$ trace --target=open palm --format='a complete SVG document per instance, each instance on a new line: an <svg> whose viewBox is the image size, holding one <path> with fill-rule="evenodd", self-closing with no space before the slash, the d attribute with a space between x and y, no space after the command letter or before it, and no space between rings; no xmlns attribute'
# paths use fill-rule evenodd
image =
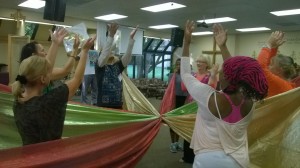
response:
<svg viewBox="0 0 300 168"><path fill-rule="evenodd" d="M214 24L213 27L214 37L218 46L222 46L226 44L227 38L227 30L224 30L224 29L221 24Z"/></svg>

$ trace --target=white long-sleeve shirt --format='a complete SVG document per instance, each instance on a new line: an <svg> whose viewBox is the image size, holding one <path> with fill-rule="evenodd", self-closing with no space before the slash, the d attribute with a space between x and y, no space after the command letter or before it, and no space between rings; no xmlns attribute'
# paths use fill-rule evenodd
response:
<svg viewBox="0 0 300 168"><path fill-rule="evenodd" d="M109 36L107 39L107 41L101 53L101 54L98 59L98 65L99 67L103 67L107 62L109 58L111 51L111 49L113 42L114 39L113 38ZM132 51L135 40L130 38L126 52L122 57L121 60L124 67L125 67L130 63L132 56Z"/></svg>

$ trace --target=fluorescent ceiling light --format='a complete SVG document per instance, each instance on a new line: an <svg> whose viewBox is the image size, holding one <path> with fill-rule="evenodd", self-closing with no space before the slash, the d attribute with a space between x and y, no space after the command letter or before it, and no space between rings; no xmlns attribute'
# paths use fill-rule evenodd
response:
<svg viewBox="0 0 300 168"><path fill-rule="evenodd" d="M237 19L232 18L228 17L224 17L220 18L208 19L204 20L200 20L196 21L201 23L204 22L208 24L215 23L228 22L232 21L236 21Z"/></svg>
<svg viewBox="0 0 300 168"><path fill-rule="evenodd" d="M166 24L164 25L150 26L148 27L150 28L157 29L161 29L174 28L179 26L168 24Z"/></svg>
<svg viewBox="0 0 300 168"><path fill-rule="evenodd" d="M114 20L123 18L127 18L128 16L121 15L117 14L108 14L110 15L106 15L95 17L95 19L105 20L109 21L107 20Z"/></svg>
<svg viewBox="0 0 300 168"><path fill-rule="evenodd" d="M1 20L13 20L15 19L8 18L0 17Z"/></svg>
<svg viewBox="0 0 300 168"><path fill-rule="evenodd" d="M158 39L162 39L161 38L149 36L143 36L146 38Z"/></svg>
<svg viewBox="0 0 300 168"><path fill-rule="evenodd" d="M213 34L213 32L207 31L203 32L193 32L192 35L197 36L205 35L209 35Z"/></svg>
<svg viewBox="0 0 300 168"><path fill-rule="evenodd" d="M292 10L287 10L277 11L269 12L272 14L278 16L294 15L300 14L300 9L294 9Z"/></svg>
<svg viewBox="0 0 300 168"><path fill-rule="evenodd" d="M45 1L39 0L28 0L24 2L18 5L18 6L22 7L33 8L33 9L37 9L41 8L45 6Z"/></svg>
<svg viewBox="0 0 300 168"><path fill-rule="evenodd" d="M180 4L172 2L167 2L169 3L165 3L152 6L142 8L140 9L152 12L158 12L170 10L181 8L186 7L185 5Z"/></svg>
<svg viewBox="0 0 300 168"><path fill-rule="evenodd" d="M144 36L142 37L149 38L162 40L166 40L170 41L170 39L162 38L150 36Z"/></svg>
<svg viewBox="0 0 300 168"><path fill-rule="evenodd" d="M270 28L264 27L258 27L254 28L250 28L236 29L237 31L244 32L259 31L263 31L270 30Z"/></svg>
<svg viewBox="0 0 300 168"><path fill-rule="evenodd" d="M39 24L48 25L52 25L64 27L70 27L72 26L64 25L56 24L44 22L40 22L28 20L25 20L26 23L32 23Z"/></svg>

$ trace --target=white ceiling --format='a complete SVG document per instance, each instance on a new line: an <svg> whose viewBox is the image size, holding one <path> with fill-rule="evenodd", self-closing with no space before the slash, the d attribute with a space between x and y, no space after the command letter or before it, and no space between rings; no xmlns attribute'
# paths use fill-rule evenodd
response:
<svg viewBox="0 0 300 168"><path fill-rule="evenodd" d="M154 13L142 10L140 8L158 4L165 2L171 2L166 0L67 0L66 16L72 17L80 19L95 20L94 17L97 16L115 13L129 16L127 18L114 21L121 25L132 26L139 24L141 28L148 29L148 26L163 24L173 24L184 28L184 24L187 19L194 20L200 20L204 17L208 19L216 17L231 17L237 19L237 21L224 23L223 24L229 31L231 33L238 33L234 30L238 28L259 27L267 27L273 30L293 31L300 30L300 15L278 17L269 13L272 11L292 9L300 8L300 0L220 0L174 0L174 2L186 5L187 7L169 11ZM19 8L23 10L37 11L42 14L44 8L37 10L17 7L18 4L26 0L0 0L0 7L13 9L17 9ZM197 31L205 31L210 30L210 28L197 28Z"/></svg>

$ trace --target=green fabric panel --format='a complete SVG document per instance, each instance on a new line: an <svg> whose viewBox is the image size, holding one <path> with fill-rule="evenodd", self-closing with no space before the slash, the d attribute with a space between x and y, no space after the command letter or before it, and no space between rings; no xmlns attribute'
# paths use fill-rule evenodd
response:
<svg viewBox="0 0 300 168"><path fill-rule="evenodd" d="M193 114L197 113L197 111L198 107L196 102L191 102L193 103L190 103L175 109L163 115L167 117L170 116L176 116L189 114Z"/></svg>
<svg viewBox="0 0 300 168"><path fill-rule="evenodd" d="M63 135L63 137L69 137L82 135L91 133L103 130L108 130L112 128L123 126L130 123L147 121L152 120L159 118L158 116L152 115L141 114L133 113L125 111L120 111L112 109L106 109L97 107L89 106L84 106L80 104L68 104ZM22 143L15 124L12 108L14 99L12 95L1 92L0 93L0 149L9 148L14 147L21 146Z"/></svg>

